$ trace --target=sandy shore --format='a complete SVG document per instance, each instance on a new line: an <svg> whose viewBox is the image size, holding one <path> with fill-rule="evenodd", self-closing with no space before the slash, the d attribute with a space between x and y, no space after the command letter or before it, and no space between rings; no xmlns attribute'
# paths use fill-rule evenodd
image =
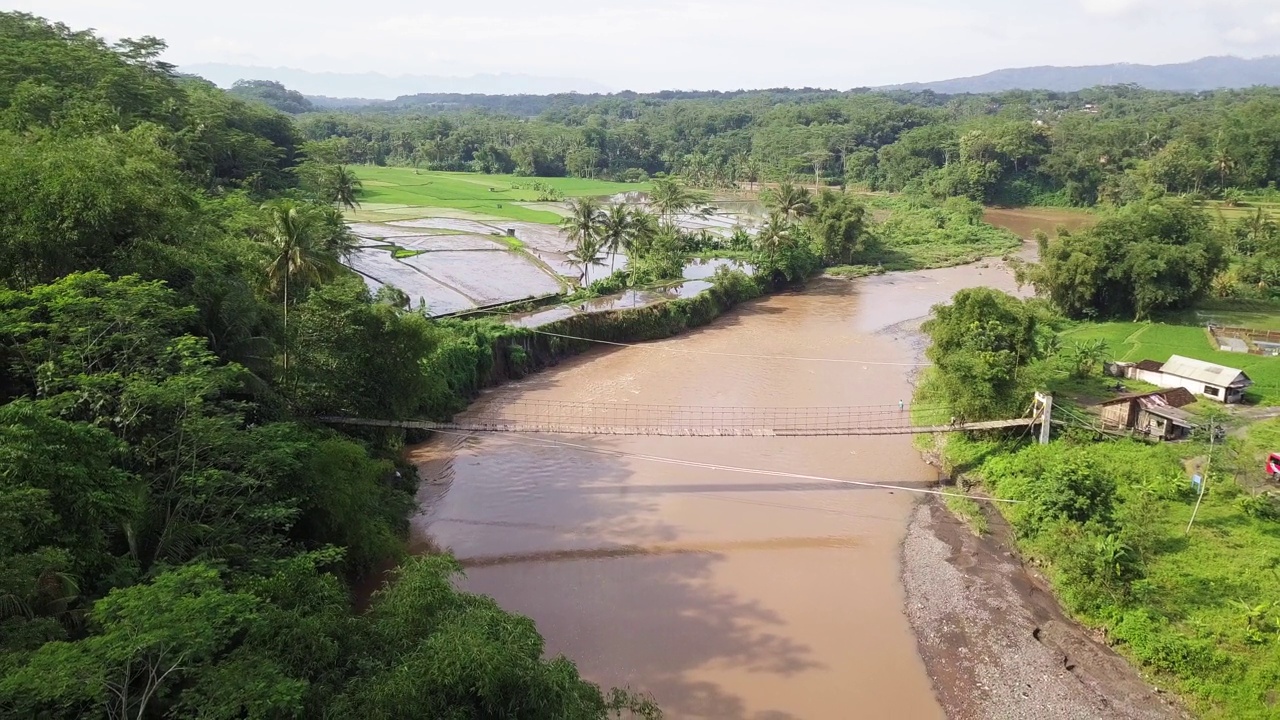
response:
<svg viewBox="0 0 1280 720"><path fill-rule="evenodd" d="M1145 682L1131 665L1082 627L1067 618L1040 578L1026 568L1001 540L1009 529L999 517L990 517L993 534L979 538L949 512L940 500L931 497L917 506L903 545L902 577L907 599L907 613L938 698L949 717L958 720L981 719L1092 720L1131 719L1160 720L1189 717L1171 698Z"/></svg>

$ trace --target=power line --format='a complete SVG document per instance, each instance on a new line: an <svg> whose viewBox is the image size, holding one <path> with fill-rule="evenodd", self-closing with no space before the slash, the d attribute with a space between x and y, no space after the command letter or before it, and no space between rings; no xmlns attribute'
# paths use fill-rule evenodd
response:
<svg viewBox="0 0 1280 720"><path fill-rule="evenodd" d="M731 466L614 450L595 448L589 446L549 439L518 439L507 437L506 441L537 447L563 447L587 453L666 464L729 472L836 483L876 489L909 492L946 497L964 498L977 501L1012 504L1020 504L1025 501L1018 500L986 497L928 489L786 472ZM441 433L464 437L474 437L474 433L457 431L435 430Z"/></svg>

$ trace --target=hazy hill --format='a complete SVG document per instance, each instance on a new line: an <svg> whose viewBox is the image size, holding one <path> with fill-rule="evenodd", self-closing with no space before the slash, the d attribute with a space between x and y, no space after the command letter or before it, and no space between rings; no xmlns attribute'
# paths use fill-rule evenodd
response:
<svg viewBox="0 0 1280 720"><path fill-rule="evenodd" d="M546 77L518 74L484 74L467 77L449 77L422 75L405 75L391 76L378 73L347 73L313 72L291 68L275 68L215 63L188 64L178 68L181 72L199 75L224 88L229 88L238 80L246 79L275 81L308 96L325 96L333 98L366 98L389 99L422 93L466 93L491 95L534 94L541 95L570 92L594 93L608 92L609 88L588 80Z"/></svg>
<svg viewBox="0 0 1280 720"><path fill-rule="evenodd" d="M200 75L227 89L240 80L253 80L242 84L237 94L254 94L257 98L288 112L366 107L384 111L446 112L473 108L533 117L553 107L587 104L606 98L666 100L761 96L790 100L817 99L839 95L841 91L804 88L716 91L666 91L640 94L627 91L613 94L592 81L510 74L452 78L420 75L390 76L379 74L314 73L302 70L219 64L195 64L179 70ZM1075 67L1046 66L999 70L978 76L874 88L879 91L932 92L940 94L995 93L1019 89L1070 92L1106 85L1135 84L1151 90L1196 91L1264 85L1280 86L1280 56L1257 58L1211 57L1185 63L1162 65L1119 64ZM850 92L868 92L865 87Z"/></svg>
<svg viewBox="0 0 1280 720"><path fill-rule="evenodd" d="M892 86L894 89L927 90L945 94L999 92L1017 89L1035 89L1066 92L1104 85L1135 84L1151 90L1198 91L1225 88L1244 88L1259 85L1280 85L1280 55L1253 59L1230 57L1209 57L1190 62L1162 65L1119 64L1073 67L1046 66L999 70L978 76Z"/></svg>

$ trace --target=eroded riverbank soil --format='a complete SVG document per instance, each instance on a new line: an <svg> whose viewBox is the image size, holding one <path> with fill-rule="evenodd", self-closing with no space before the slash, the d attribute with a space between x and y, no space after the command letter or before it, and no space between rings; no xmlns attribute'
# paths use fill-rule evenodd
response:
<svg viewBox="0 0 1280 720"><path fill-rule="evenodd" d="M1150 687L1124 659L1064 615L1057 601L1006 545L993 536L977 537L935 498L921 502L914 512L903 547L902 575L907 601L906 610L940 703L952 720L972 719L1101 720L1121 719L1160 720L1188 717L1169 697ZM992 512L996 537L1008 530Z"/></svg>

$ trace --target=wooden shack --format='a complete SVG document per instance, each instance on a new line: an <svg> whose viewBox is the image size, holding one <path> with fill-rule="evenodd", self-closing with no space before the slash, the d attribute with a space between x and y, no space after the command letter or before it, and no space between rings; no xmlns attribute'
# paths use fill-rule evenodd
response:
<svg viewBox="0 0 1280 720"><path fill-rule="evenodd" d="M1180 408L1193 403L1196 399L1191 392L1183 387L1152 392L1123 395L1101 403L1100 412L1103 428L1115 430L1133 430L1150 437L1163 440L1175 440L1183 438L1195 426L1189 415Z"/></svg>

